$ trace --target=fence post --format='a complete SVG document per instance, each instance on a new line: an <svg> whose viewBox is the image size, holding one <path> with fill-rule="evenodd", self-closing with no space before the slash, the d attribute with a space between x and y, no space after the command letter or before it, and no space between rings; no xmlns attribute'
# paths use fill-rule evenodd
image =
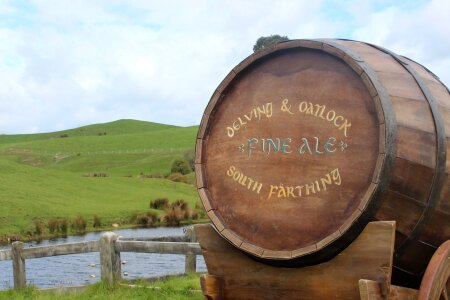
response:
<svg viewBox="0 0 450 300"><path fill-rule="evenodd" d="M116 252L115 247L115 241L119 238L116 234L112 232L107 232L102 235L100 242L100 246L99 244L100 252L101 277L107 284L111 285L115 282L121 279L121 267L120 252Z"/></svg>
<svg viewBox="0 0 450 300"><path fill-rule="evenodd" d="M185 273L197 272L196 271L196 255L194 254L189 254L185 256ZM196 239L195 232L192 226L191 226L186 229L186 233L185 233L188 238L188 242L196 242Z"/></svg>
<svg viewBox="0 0 450 300"><path fill-rule="evenodd" d="M19 241L17 241L12 243L12 258L13 266L14 288L18 289L26 287L25 259L22 256L23 243Z"/></svg>

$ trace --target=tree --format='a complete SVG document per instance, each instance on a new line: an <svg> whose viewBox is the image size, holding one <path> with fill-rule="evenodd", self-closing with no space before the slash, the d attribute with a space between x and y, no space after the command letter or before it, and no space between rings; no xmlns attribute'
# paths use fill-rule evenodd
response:
<svg viewBox="0 0 450 300"><path fill-rule="evenodd" d="M181 158L178 158L174 160L171 167L171 173L180 173L184 175L191 173L192 170L191 169L188 162L185 160Z"/></svg>
<svg viewBox="0 0 450 300"><path fill-rule="evenodd" d="M271 47L282 41L287 41L290 39L286 36L275 35L271 35L269 36L263 36L259 38L258 39L253 47L253 49L254 53L255 53L266 48Z"/></svg>

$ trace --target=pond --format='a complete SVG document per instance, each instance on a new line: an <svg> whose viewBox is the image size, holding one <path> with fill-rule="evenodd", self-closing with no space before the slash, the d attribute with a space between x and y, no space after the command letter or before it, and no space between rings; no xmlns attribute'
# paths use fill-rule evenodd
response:
<svg viewBox="0 0 450 300"><path fill-rule="evenodd" d="M65 286L73 286L91 284L100 280L99 252L95 252L87 253L58 256L26 260L26 268L27 284L33 284L40 288L49 288ZM184 269L185 255L179 255L157 254L137 253L121 253L121 260L126 263L122 265L122 278L127 279L131 279L165 275L183 273ZM184 227L160 227L158 228L122 229L113 231L117 234L124 237L151 237L184 235ZM101 236L104 232L94 232L79 236L73 236L37 242L24 243L24 248L86 241L99 240ZM0 261L0 289L7 289L13 287L12 260ZM206 272L206 267L202 256L197 256L197 271L202 272ZM5 246L0 249L10 249L10 246Z"/></svg>

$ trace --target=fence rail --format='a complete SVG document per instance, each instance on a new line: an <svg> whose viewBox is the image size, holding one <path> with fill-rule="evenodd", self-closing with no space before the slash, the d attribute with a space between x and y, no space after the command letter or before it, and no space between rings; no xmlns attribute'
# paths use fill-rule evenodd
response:
<svg viewBox="0 0 450 300"><path fill-rule="evenodd" d="M196 272L196 255L202 255L201 250L199 245L196 240L193 228L188 228L184 236L172 236L152 238L145 238L145 240L137 240L134 238L122 238L112 232L105 232L98 241L92 241L28 248L23 249L23 242L16 242L12 243L11 250L0 250L0 260L12 260L13 265L14 289L22 288L26 286L25 260L30 259L63 255L96 252L100 252L100 261L101 279L110 284L121 279L121 267L120 252L127 252L151 253L170 254L180 254L185 255L185 273Z"/></svg>

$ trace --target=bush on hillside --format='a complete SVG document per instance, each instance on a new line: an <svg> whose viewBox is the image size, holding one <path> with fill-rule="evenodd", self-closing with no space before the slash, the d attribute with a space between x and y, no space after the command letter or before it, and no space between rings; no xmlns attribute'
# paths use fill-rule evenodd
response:
<svg viewBox="0 0 450 300"><path fill-rule="evenodd" d="M188 184L189 182L189 181L183 174L179 173L172 173L166 178L168 179L175 182L180 182Z"/></svg>
<svg viewBox="0 0 450 300"><path fill-rule="evenodd" d="M155 213L151 211L149 211L144 214L137 215L136 220L135 218L135 223L139 225L147 228L153 226L158 220L158 215Z"/></svg>
<svg viewBox="0 0 450 300"><path fill-rule="evenodd" d="M59 233L65 235L67 234L68 230L68 221L65 219L58 219L52 218L54 219L49 219L47 222L47 227L50 233L52 234Z"/></svg>
<svg viewBox="0 0 450 300"><path fill-rule="evenodd" d="M184 216L184 212L182 211L180 207L176 206L172 206L168 208L167 207L166 212L163 218L164 222L165 222L170 226L179 226L181 221L182 220Z"/></svg>
<svg viewBox="0 0 450 300"><path fill-rule="evenodd" d="M85 219L81 216L77 216L73 221L72 219L71 228L78 233L83 233L86 231L87 223Z"/></svg>
<svg viewBox="0 0 450 300"><path fill-rule="evenodd" d="M180 173L184 175L192 172L191 168L189 164L186 160L181 158L178 158L174 160L171 167L171 173Z"/></svg>
<svg viewBox="0 0 450 300"><path fill-rule="evenodd" d="M68 229L68 221L65 219L60 219L59 222L58 226L58 230L61 234L66 235L67 235Z"/></svg>
<svg viewBox="0 0 450 300"><path fill-rule="evenodd" d="M94 228L101 227L102 223L101 224L101 219L98 215L94 215L93 218L93 226Z"/></svg>
<svg viewBox="0 0 450 300"><path fill-rule="evenodd" d="M59 223L58 219L49 219L47 222L47 226L50 233L53 234L57 232L58 230Z"/></svg>
<svg viewBox="0 0 450 300"><path fill-rule="evenodd" d="M169 204L169 200L166 198L158 198L150 202L150 205L149 203L150 208L155 209L165 209Z"/></svg>
<svg viewBox="0 0 450 300"><path fill-rule="evenodd" d="M43 234L45 230L45 223L41 220L34 220L34 234L38 235L39 236Z"/></svg>
<svg viewBox="0 0 450 300"><path fill-rule="evenodd" d="M164 177L161 173L155 172L157 173L145 174L142 172L140 174L140 178L164 178Z"/></svg>

